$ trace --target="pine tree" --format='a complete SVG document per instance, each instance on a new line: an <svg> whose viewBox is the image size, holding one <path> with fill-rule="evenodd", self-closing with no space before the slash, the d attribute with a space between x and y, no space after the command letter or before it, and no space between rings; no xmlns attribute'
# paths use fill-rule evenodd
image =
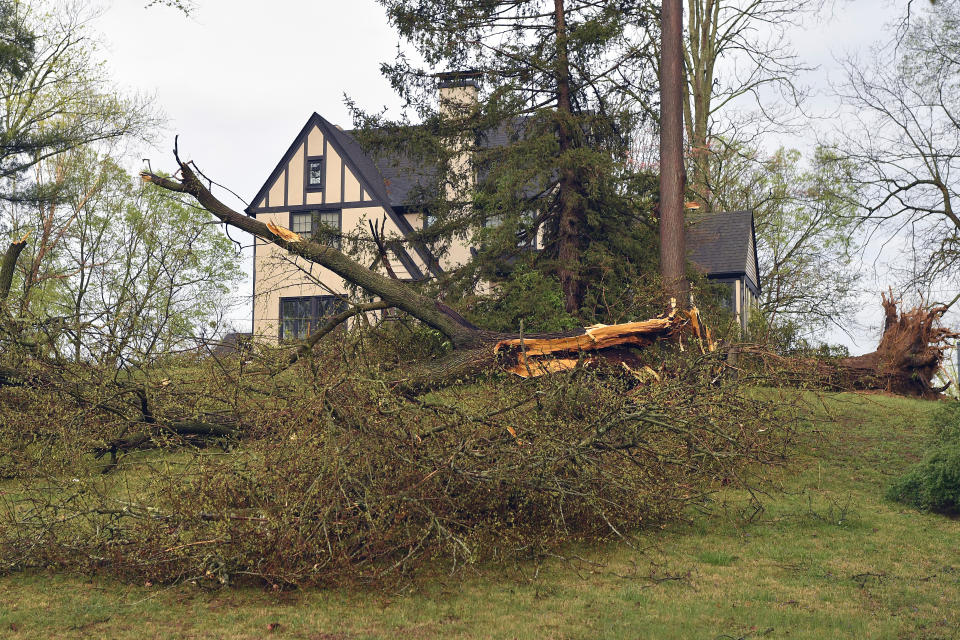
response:
<svg viewBox="0 0 960 640"><path fill-rule="evenodd" d="M558 281L567 314L581 315L597 270L613 261L640 262L649 247L650 228L638 223L641 215L625 185L633 176L627 159L631 136L643 111L638 96L648 99L655 86L655 70L644 62L648 26L655 26L655 16L648 2L628 0L380 0L398 33L424 61L422 68L403 55L381 69L408 107L402 120L394 121L355 110L361 142L376 155L403 157L418 168L418 209L429 214L431 222L423 237L439 249L457 235L479 248L471 267L458 273L476 281L507 277L516 269L534 268ZM437 100L437 85L479 85L475 101L468 86L449 100ZM621 253L626 240L633 252Z"/></svg>

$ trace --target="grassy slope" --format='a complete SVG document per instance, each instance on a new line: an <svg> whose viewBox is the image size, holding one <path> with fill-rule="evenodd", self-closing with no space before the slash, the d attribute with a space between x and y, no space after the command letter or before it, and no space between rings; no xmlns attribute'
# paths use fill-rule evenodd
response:
<svg viewBox="0 0 960 640"><path fill-rule="evenodd" d="M105 580L43 575L17 575L0 579L0 636L31 638L107 637L132 638L461 638L960 638L960 521L914 512L883 501L882 493L891 478L920 456L928 435L927 420L933 404L896 398L839 394L820 401L810 394L803 449L792 469L781 473L761 512L750 525L735 516L745 497L732 490L719 494L710 515L697 515L691 524L642 534L634 548L619 544L600 549L569 549L573 561L551 560L537 570L533 565L508 569L486 569L483 576L441 576L420 582L403 593L313 592L279 595L244 589L204 594L191 587L127 587Z"/></svg>

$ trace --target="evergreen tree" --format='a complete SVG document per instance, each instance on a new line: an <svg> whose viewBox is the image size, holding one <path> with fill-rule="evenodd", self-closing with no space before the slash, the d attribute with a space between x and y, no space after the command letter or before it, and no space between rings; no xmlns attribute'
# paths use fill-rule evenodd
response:
<svg viewBox="0 0 960 640"><path fill-rule="evenodd" d="M647 213L637 209L626 186L633 176L627 159L631 133L636 128L643 103L655 86L655 70L645 63L646 29L656 21L648 1L631 0L380 0L398 33L424 61L421 67L402 53L381 70L405 101L405 116L397 122L355 109L359 140L375 155L393 156L417 168L416 209L429 214L431 223L422 236L439 254L454 236L468 241L479 250L470 266L457 272L466 282L510 277L515 270L534 268L559 283L566 313L580 315L598 270L618 261L644 260L653 250L650 227L637 223ZM448 99L438 99L438 85L449 87ZM473 100L473 83L480 86Z"/></svg>

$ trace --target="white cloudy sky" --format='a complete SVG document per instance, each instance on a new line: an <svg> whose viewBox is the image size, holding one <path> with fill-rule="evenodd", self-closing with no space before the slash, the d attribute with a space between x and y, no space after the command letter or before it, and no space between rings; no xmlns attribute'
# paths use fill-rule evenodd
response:
<svg viewBox="0 0 960 640"><path fill-rule="evenodd" d="M397 38L387 23L382 9L372 0L196 0L198 6L191 18L165 7L145 8L146 0L100 0L101 14L92 24L105 41L104 56L119 87L151 94L168 119L167 132L156 148L145 152L155 168L171 170L173 134L179 134L181 150L210 176L248 198L252 197L309 115L315 110L336 124L351 125L343 97L346 92L364 108L396 107L398 102L379 72L380 63L395 58ZM792 43L804 62L819 68L802 80L820 92L810 105L821 114L831 113L830 82L841 80L837 58L868 49L870 44L883 37L885 27L907 0L835 0L829 9L792 34ZM875 343L879 311L867 306L860 321L869 327L856 333L853 340L837 333L831 339L845 342L856 352L868 351ZM777 142L803 148L815 139L812 127ZM239 329L248 330L249 308L241 307L231 313ZM249 282L237 294L249 295ZM829 118L816 126L829 129Z"/></svg>

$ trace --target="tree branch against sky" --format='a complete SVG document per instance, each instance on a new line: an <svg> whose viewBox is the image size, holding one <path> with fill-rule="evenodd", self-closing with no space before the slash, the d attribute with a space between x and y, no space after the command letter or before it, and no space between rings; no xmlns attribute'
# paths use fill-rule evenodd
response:
<svg viewBox="0 0 960 640"><path fill-rule="evenodd" d="M767 130L781 128L795 121L808 92L800 83L801 74L812 69L790 43L788 36L823 5L823 0L686 0L687 10L685 30L684 63L686 90L684 105L684 121L687 141L691 150L689 163L691 187L698 199L709 208L712 204L709 164L713 153L723 153L724 145L754 144L757 137Z"/></svg>
<svg viewBox="0 0 960 640"><path fill-rule="evenodd" d="M85 2L50 6L17 3L15 11L19 25L37 33L29 62L17 73L0 73L0 179L4 183L0 190L0 197L19 199L36 197L25 171L37 163L69 150L94 143L106 143L124 138L144 140L159 121L150 103L141 97L124 95L116 90L98 57L99 44L88 27L95 14Z"/></svg>
<svg viewBox="0 0 960 640"><path fill-rule="evenodd" d="M798 150L781 149L769 155L746 149L730 149L724 157L717 156L713 165L712 183L716 185L716 205L723 210L749 209L754 212L758 246L759 273L761 290L760 305L767 323L785 328L795 337L813 341L832 329L848 330L856 309L855 292L862 275L856 265L855 254L860 240L852 214L856 211L857 185L850 181L851 163L823 148L816 149L812 157L805 160Z"/></svg>
<svg viewBox="0 0 960 640"><path fill-rule="evenodd" d="M874 49L869 60L851 59L846 62L847 80L842 97L851 110L849 121L854 124L840 132L840 147L860 169L857 175L866 196L860 210L860 219L909 256L909 273L900 286L938 298L943 289L957 290L956 267L960 262L960 214L957 210L960 181L960 1L945 0L919 13L914 5L910 19L901 23L902 29L892 40Z"/></svg>

